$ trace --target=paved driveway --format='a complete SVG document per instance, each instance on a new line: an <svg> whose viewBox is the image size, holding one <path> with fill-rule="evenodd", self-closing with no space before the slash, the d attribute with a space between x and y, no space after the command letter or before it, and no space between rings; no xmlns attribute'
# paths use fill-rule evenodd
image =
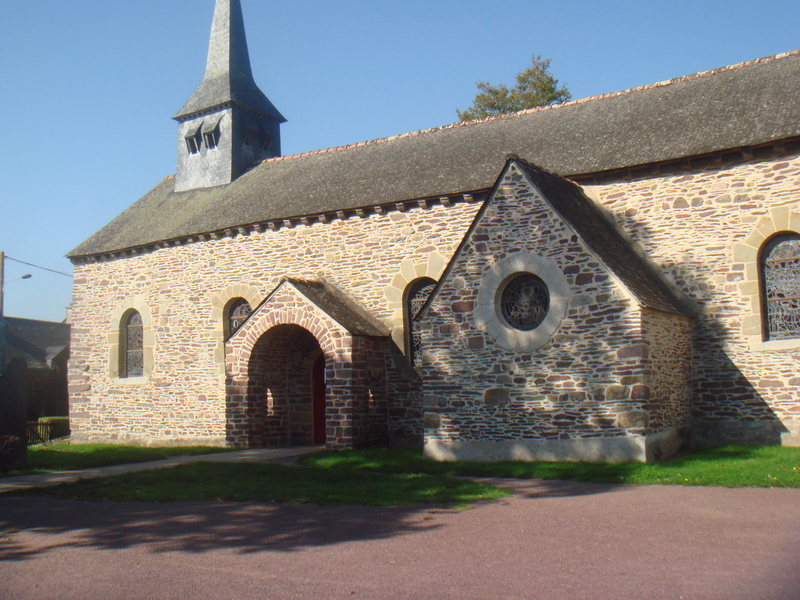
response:
<svg viewBox="0 0 800 600"><path fill-rule="evenodd" d="M270 599L469 599L603 598L756 600L800 598L800 490L696 488L656 486L633 487L537 481L505 482L517 490L511 499L456 512L416 507L328 507L242 503L94 503L0 496L0 598L27 599Z"/></svg>

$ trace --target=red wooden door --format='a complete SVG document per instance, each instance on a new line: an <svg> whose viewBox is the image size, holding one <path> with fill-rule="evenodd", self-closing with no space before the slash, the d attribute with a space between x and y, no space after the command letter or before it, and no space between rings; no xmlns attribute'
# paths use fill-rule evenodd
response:
<svg viewBox="0 0 800 600"><path fill-rule="evenodd" d="M325 359L324 354L320 354L314 362L312 370L312 388L313 410L313 440L314 444L324 444L326 440L325 413L325 398L326 394L325 371Z"/></svg>

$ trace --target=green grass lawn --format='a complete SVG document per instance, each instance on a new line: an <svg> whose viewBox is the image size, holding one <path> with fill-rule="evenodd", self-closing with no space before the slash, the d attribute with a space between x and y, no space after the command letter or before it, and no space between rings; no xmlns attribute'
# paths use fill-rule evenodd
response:
<svg viewBox="0 0 800 600"><path fill-rule="evenodd" d="M429 503L455 505L507 496L507 491L474 481L433 474L411 473L383 473L360 470L314 468L304 468L268 463L221 463L199 462L170 468L81 481L75 483L15 492L15 495L38 495L94 501L139 501L160 502L183 501L247 501L387 506L392 505Z"/></svg>
<svg viewBox="0 0 800 600"><path fill-rule="evenodd" d="M700 452L666 462L650 464L630 463L620 464L569 462L552 463L534 462L434 462L423 459L420 452L407 450L328 451L303 456L300 461L304 468L277 464L201 462L170 468L81 481L72 484L14 492L98 501L108 500L167 501L256 501L297 503L387 505L427 503L455 505L503 497L508 491L463 477L537 478L625 484L657 484L744 487L800 487L800 448L730 446ZM34 450L45 470L81 464L92 466L130 461L131 455L146 460L177 454L214 450L193 448L139 448L112 446L65 446L55 450L53 446ZM96 452L113 454L103 462L78 458L83 455L93 456ZM68 460L57 453L73 455Z"/></svg>
<svg viewBox="0 0 800 600"><path fill-rule="evenodd" d="M29 447L27 463L24 469L0 474L0 477L81 469L121 464L159 460L175 456L203 454L226 451L226 448L214 447L148 447L105 444L79 444L56 443Z"/></svg>
<svg viewBox="0 0 800 600"><path fill-rule="evenodd" d="M621 463L558 462L554 463L513 461L491 463L469 462L434 462L423 459L419 453L414 451L381 450L324 452L304 456L301 460L303 464L332 469L352 469L383 472L411 472L463 476L553 479L609 483L689 485L736 487L800 487L800 448L782 447L751 447L729 446L724 448L709 449L661 463Z"/></svg>

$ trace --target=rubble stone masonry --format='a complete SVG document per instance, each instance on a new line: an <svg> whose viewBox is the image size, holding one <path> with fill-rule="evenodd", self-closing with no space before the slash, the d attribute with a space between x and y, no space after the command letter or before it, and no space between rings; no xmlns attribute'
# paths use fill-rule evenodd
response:
<svg viewBox="0 0 800 600"><path fill-rule="evenodd" d="M461 203L450 206L433 206L313 224L161 248L151 252L108 261L76 264L72 308L71 421L75 439L147 443L225 443L225 375L220 367L221 347L220 298L230 296L239 285L243 296L265 298L285 276L313 279L325 278L393 329L403 328L396 310L396 298L386 298L400 274L404 261L427 265L432 254L451 257L479 204ZM144 377L120 378L110 372L110 344L119 342L119 324L115 317L122 306L146 307L151 322L144 332L152 351L152 371Z"/></svg>
<svg viewBox="0 0 800 600"><path fill-rule="evenodd" d="M425 318L424 356L426 452L431 457L478 459L504 458L645 460L644 435L685 424L688 407L687 376L690 319L669 314L644 314L612 275L522 176L512 168L471 236ZM573 293L565 317L548 342L529 351L515 351L496 342L490 331L481 331L472 319L482 278L494 265L518 253L531 254L556 264Z"/></svg>
<svg viewBox="0 0 800 600"><path fill-rule="evenodd" d="M763 339L757 259L758 247L775 232L800 230L800 156L784 156L765 160L755 160L732 166L728 165L594 187L590 190L610 211L657 265L692 299L698 318L694 334L692 415L695 443L702 445L736 441L763 443L793 443L800 429L800 367L800 340L773 342Z"/></svg>
<svg viewBox="0 0 800 600"><path fill-rule="evenodd" d="M512 165L451 266L446 268L479 210L479 202L406 209L169 246L126 257L76 264L71 320L70 403L74 439L152 443L226 443L226 364L222 321L227 300L241 295L255 307L285 276L328 281L384 323L392 334L385 342L362 340L368 360L361 383L366 404L353 408L371 424L357 432L343 425L329 434L338 446L357 436L384 436L381 412L388 411L388 429L411 441L425 436L426 447L448 450L464 443L511 445L524 440L541 442L539 457L575 456L645 460L648 450L640 444L632 456L630 443L690 427L696 445L735 442L794 443L800 434L800 340L769 341L761 333L761 303L758 273L758 248L775 233L800 230L800 156L781 156L583 187L588 195L604 206L663 273L690 299L695 319L643 308ZM518 337L485 321L486 273L499 264L514 265L517 257L527 264L543 265L564 290L557 322L547 324L547 336ZM415 370L403 361L403 293L415 278L448 276L423 319L423 364ZM119 378L120 319L132 308L144 316L144 376ZM375 373L380 361L388 367L383 379Z"/></svg>

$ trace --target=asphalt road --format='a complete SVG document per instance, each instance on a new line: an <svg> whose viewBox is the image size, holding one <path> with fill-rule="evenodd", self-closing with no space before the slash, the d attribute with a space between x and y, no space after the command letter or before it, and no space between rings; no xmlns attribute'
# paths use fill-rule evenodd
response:
<svg viewBox="0 0 800 600"><path fill-rule="evenodd" d="M723 600L800 599L800 489L738 489L649 486L636 487L537 481L507 483L517 490L510 499L457 512L426 507L329 507L243 503L95 503L0 496L0 599L242 599L512 599L716 599Z"/></svg>

